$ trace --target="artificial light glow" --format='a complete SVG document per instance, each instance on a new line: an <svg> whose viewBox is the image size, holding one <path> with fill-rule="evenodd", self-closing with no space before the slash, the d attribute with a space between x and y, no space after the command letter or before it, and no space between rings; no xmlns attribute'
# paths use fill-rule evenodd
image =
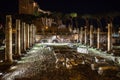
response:
<svg viewBox="0 0 120 80"><path fill-rule="evenodd" d="M76 40L78 39L78 34L74 34L73 36L75 41Z"/></svg>
<svg viewBox="0 0 120 80"><path fill-rule="evenodd" d="M119 34L120 32L120 31L118 32Z"/></svg>
<svg viewBox="0 0 120 80"><path fill-rule="evenodd" d="M35 2L33 2L33 7L36 7L37 5L37 3Z"/></svg>
<svg viewBox="0 0 120 80"><path fill-rule="evenodd" d="M73 17L77 17L77 13L71 13L70 16Z"/></svg>
<svg viewBox="0 0 120 80"><path fill-rule="evenodd" d="M46 26L45 29L48 29L48 26Z"/></svg>

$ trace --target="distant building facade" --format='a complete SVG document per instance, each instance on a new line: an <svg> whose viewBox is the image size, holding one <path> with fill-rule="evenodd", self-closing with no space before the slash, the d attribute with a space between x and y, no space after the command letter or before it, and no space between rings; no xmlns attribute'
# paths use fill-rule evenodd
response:
<svg viewBox="0 0 120 80"><path fill-rule="evenodd" d="M32 14L30 15L37 13L38 9L38 6L36 2L33 1L35 0L19 0L19 14Z"/></svg>

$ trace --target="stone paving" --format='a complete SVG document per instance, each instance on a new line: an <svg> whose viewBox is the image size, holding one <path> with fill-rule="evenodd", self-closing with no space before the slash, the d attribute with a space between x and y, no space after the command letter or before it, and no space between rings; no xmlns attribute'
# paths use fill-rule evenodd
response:
<svg viewBox="0 0 120 80"><path fill-rule="evenodd" d="M102 76L98 75L97 71L93 71L89 65L84 63L84 61L83 54L78 53L71 49L65 46L61 47L60 46L49 48L51 47L43 45L37 44L27 53L27 54L18 61L17 65L13 66L5 73L3 75L1 80L118 80L119 78L115 76L111 76L109 79L109 76ZM61 56L61 57L56 55L59 55L60 52ZM56 51L58 52L55 52Z"/></svg>

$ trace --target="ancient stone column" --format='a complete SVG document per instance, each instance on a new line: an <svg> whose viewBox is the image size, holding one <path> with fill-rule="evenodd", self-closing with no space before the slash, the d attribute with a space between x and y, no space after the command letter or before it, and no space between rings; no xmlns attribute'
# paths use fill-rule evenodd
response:
<svg viewBox="0 0 120 80"><path fill-rule="evenodd" d="M24 41L23 37L24 39L23 35L23 31L24 33L23 28L24 22L22 22L21 29L20 28L21 36L20 34L21 39L20 37L21 45L21 52L25 51L24 50L23 45L24 45Z"/></svg>
<svg viewBox="0 0 120 80"><path fill-rule="evenodd" d="M21 49L20 45L21 47L20 42L20 20L18 18L16 21L16 39L15 44L16 42L15 51L15 55L19 57L21 54Z"/></svg>
<svg viewBox="0 0 120 80"><path fill-rule="evenodd" d="M25 22L22 22L22 23L21 36L21 51L23 54L26 50L26 35L25 26Z"/></svg>
<svg viewBox="0 0 120 80"><path fill-rule="evenodd" d="M32 29L32 36L31 34L32 38L32 45L36 44L35 43L36 30L36 28L34 24L31 25Z"/></svg>
<svg viewBox="0 0 120 80"><path fill-rule="evenodd" d="M32 32L32 23L29 28L29 42L30 48L32 45L32 35L33 37Z"/></svg>
<svg viewBox="0 0 120 80"><path fill-rule="evenodd" d="M27 50L30 46L29 45L29 24L26 24L26 48Z"/></svg>
<svg viewBox="0 0 120 80"><path fill-rule="evenodd" d="M93 25L91 25L90 28L90 46L93 46Z"/></svg>
<svg viewBox="0 0 120 80"><path fill-rule="evenodd" d="M100 28L97 28L97 47L99 50L100 46Z"/></svg>
<svg viewBox="0 0 120 80"><path fill-rule="evenodd" d="M32 24L32 45L34 45L34 24Z"/></svg>
<svg viewBox="0 0 120 80"><path fill-rule="evenodd" d="M108 43L107 47L107 51L110 51L112 46L112 24L108 24L108 41L107 45Z"/></svg>
<svg viewBox="0 0 120 80"><path fill-rule="evenodd" d="M81 27L80 30L80 42L82 45L83 39L83 27Z"/></svg>
<svg viewBox="0 0 120 80"><path fill-rule="evenodd" d="M79 36L80 32L78 27L77 29L77 36L78 34L77 42L79 42Z"/></svg>
<svg viewBox="0 0 120 80"><path fill-rule="evenodd" d="M23 48L24 53L26 50L26 23L23 23L23 42L24 40L23 45L24 43Z"/></svg>
<svg viewBox="0 0 120 80"><path fill-rule="evenodd" d="M36 26L34 24L33 35L33 42L35 45L36 39Z"/></svg>
<svg viewBox="0 0 120 80"><path fill-rule="evenodd" d="M84 34L85 42L83 43L87 44L87 26L85 26Z"/></svg>
<svg viewBox="0 0 120 80"><path fill-rule="evenodd" d="M5 51L5 61L11 63L13 62L12 53L12 19L11 15L7 15L6 18L6 29L5 33L6 31L5 36L5 41L6 39L5 46L6 46Z"/></svg>

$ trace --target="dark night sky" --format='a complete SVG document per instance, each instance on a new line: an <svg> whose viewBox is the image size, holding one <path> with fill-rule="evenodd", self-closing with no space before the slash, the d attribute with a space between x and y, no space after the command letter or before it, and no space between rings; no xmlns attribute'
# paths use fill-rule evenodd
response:
<svg viewBox="0 0 120 80"><path fill-rule="evenodd" d="M112 12L116 12L120 11L119 1L115 0L110 1L112 0L34 0L37 1L39 4L41 9L53 11L58 11L67 13L66 12L70 13L68 12L86 13L99 13Z"/></svg>
<svg viewBox="0 0 120 80"><path fill-rule="evenodd" d="M88 13L92 14L95 13L99 13L114 12L120 12L120 8L119 4L120 6L119 0L111 0L113 1L107 0L36 0L34 1L38 2L39 5L41 9L51 11L53 12L54 11L67 13L72 12L76 12L81 14ZM0 0L0 13L5 12L16 12L18 8L18 6L17 1L19 0Z"/></svg>

